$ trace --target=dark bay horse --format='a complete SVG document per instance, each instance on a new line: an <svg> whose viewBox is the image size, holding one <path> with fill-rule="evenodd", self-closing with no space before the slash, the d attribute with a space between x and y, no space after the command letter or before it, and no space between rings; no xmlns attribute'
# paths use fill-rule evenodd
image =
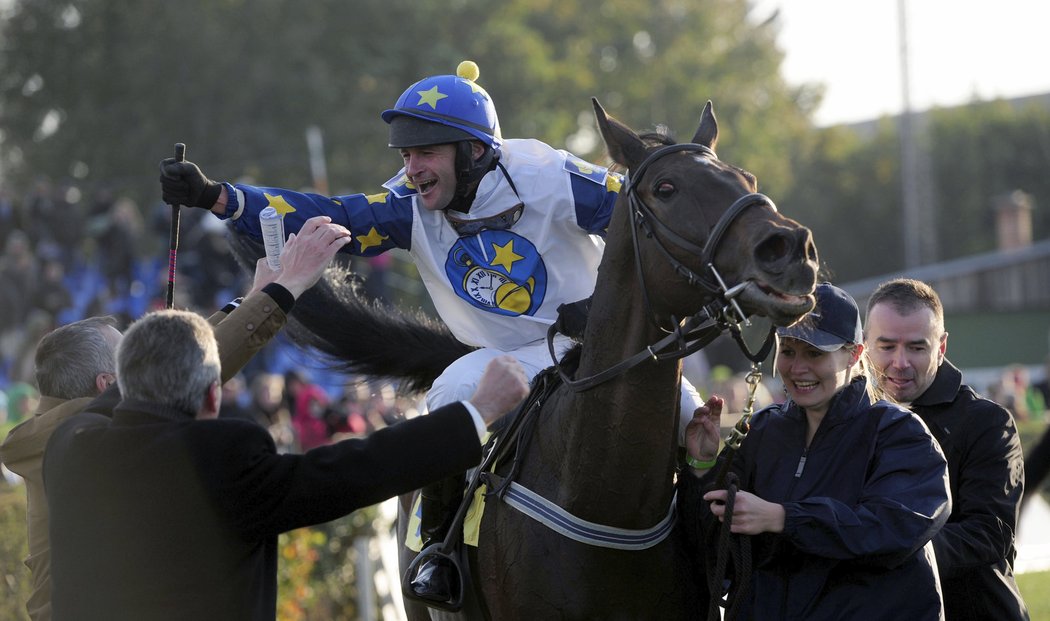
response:
<svg viewBox="0 0 1050 621"><path fill-rule="evenodd" d="M789 325L811 309L817 268L816 253L809 230L778 213L757 191L753 175L718 160L714 153L718 130L710 102L704 109L692 144L649 148L634 132L611 117L595 102L597 120L612 159L630 171L610 226L585 332L576 379L591 377L635 355L664 338L682 318L693 316L711 302L719 288L695 281L712 281L709 260L729 288L744 284L736 298L745 313L767 316L777 325ZM579 392L563 384L541 408L526 450L519 457L515 481L582 520L621 529L646 530L666 517L673 498L676 462L680 361L646 361L595 388ZM645 550L610 549L570 540L502 502L487 502L474 572L492 619L676 619L706 612L684 610L688 599L679 576L673 538Z"/></svg>
<svg viewBox="0 0 1050 621"><path fill-rule="evenodd" d="M810 231L782 214L757 189L756 177L715 157L718 127L710 101L705 107L691 144L651 145L593 101L598 123L611 158L629 171L610 224L574 377L585 386L562 383L537 409L528 439L516 452L513 481L574 517L624 533L645 531L673 516L679 417L680 355L656 355L680 325L714 307L729 308L735 303L744 315L766 316L776 325L789 325L811 309L818 264ZM684 576L682 544L675 534L638 550L601 547L569 538L493 496L485 504L478 548L472 550L471 576L475 591L458 617L499 619L679 619L707 617L704 578ZM345 370L406 378L422 387L463 350L445 331L416 327L413 322L356 300L329 279L297 303L292 330L297 339L343 361ZM391 345L410 324L413 367L389 356ZM425 615L427 609L408 601L410 616ZM512 465L505 461L493 474L505 478ZM622 362L640 358L643 362L624 368ZM452 613L433 611L435 618Z"/></svg>

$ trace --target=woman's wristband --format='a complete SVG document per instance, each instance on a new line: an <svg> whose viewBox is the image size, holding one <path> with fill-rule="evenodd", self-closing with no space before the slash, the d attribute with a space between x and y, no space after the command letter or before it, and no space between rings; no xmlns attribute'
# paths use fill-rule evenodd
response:
<svg viewBox="0 0 1050 621"><path fill-rule="evenodd" d="M712 468L717 462L717 456L709 461L701 461L693 458L689 455L686 455L686 464L692 468L699 470L704 470Z"/></svg>

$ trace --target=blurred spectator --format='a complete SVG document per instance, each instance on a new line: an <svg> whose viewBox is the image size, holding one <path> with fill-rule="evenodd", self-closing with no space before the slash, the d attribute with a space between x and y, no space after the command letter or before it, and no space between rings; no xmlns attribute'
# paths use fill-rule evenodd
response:
<svg viewBox="0 0 1050 621"><path fill-rule="evenodd" d="M8 231L4 251L0 256L0 291L5 292L0 298L0 333L18 327L29 308L31 301L35 295L39 269L29 238L23 231L16 229Z"/></svg>
<svg viewBox="0 0 1050 621"><path fill-rule="evenodd" d="M1025 477L1025 493L1022 499L1022 508L1031 497L1039 494L1050 472L1050 426L1042 432L1040 439L1029 449L1025 451L1024 465ZM1046 420L1047 408L1050 404L1050 355L1047 356L1044 378L1032 385L1033 390L1043 402L1043 411L1035 417L1041 420Z"/></svg>
<svg viewBox="0 0 1050 621"><path fill-rule="evenodd" d="M72 307L73 303L73 298L64 281L65 277L65 265L58 259L48 259L43 265L41 279L31 303L31 305L37 309L47 312L53 319L58 317L60 313Z"/></svg>
<svg viewBox="0 0 1050 621"><path fill-rule="evenodd" d="M23 214L22 227L32 245L38 247L46 247L51 251L56 245L53 236L53 229L57 223L62 222L61 214L54 200L55 191L53 183L45 177L38 177L35 181L33 186L22 200L22 210Z"/></svg>
<svg viewBox="0 0 1050 621"><path fill-rule="evenodd" d="M0 185L0 232L11 231L21 227L20 214L7 186ZM6 236L0 234L0 253L2 253L6 245Z"/></svg>
<svg viewBox="0 0 1050 621"><path fill-rule="evenodd" d="M254 417L244 402L244 396L246 393L246 382L243 374L238 373L223 383L221 388L222 394L222 400L219 412L219 418L238 418L248 420L254 420Z"/></svg>
<svg viewBox="0 0 1050 621"><path fill-rule="evenodd" d="M289 409L283 400L284 388L284 380L281 375L272 373L259 373L251 382L248 412L256 422L267 428L275 442L279 453L295 452L297 443Z"/></svg>
<svg viewBox="0 0 1050 621"><path fill-rule="evenodd" d="M32 307L24 321L23 329L19 331L17 338L12 340L13 351L8 376L12 382L22 382L34 384L36 380L35 369L35 352L40 339L55 328L54 318L48 312Z"/></svg>
<svg viewBox="0 0 1050 621"><path fill-rule="evenodd" d="M1044 373L1042 379L1032 384L1032 388L1042 400L1042 413L1036 416L1041 420L1045 419L1047 410L1050 406L1050 355L1048 355L1045 361L1044 368Z"/></svg>
<svg viewBox="0 0 1050 621"><path fill-rule="evenodd" d="M117 295L127 294L135 278L135 265L142 255L139 245L143 235L144 227L137 205L131 200L122 198L113 202L103 215L97 217L92 227L96 232L101 249L102 269L111 290Z"/></svg>
<svg viewBox="0 0 1050 621"><path fill-rule="evenodd" d="M8 402L8 423L18 423L30 416L36 409L39 402L39 394L36 388L30 384L23 382L18 382L11 385L6 391Z"/></svg>
<svg viewBox="0 0 1050 621"><path fill-rule="evenodd" d="M53 200L55 207L54 213L58 214L58 218L50 223L48 235L54 243L54 248L43 251L38 248L37 255L62 262L65 267L72 267L79 258L75 254L74 250L84 236L84 216L80 189L70 180L59 184L54 193Z"/></svg>
<svg viewBox="0 0 1050 621"><path fill-rule="evenodd" d="M374 430L369 426L364 413L364 409L357 396L355 386L347 386L340 397L332 403L326 412L325 417L328 435L331 440L338 440L348 437L362 437Z"/></svg>
<svg viewBox="0 0 1050 621"><path fill-rule="evenodd" d="M1033 419L1035 415L1041 415L1045 406L1041 393L1031 385L1028 369L1021 364L1012 364L1003 369L1000 379L989 387L989 398L1011 411L1018 420L1028 420Z"/></svg>
<svg viewBox="0 0 1050 621"><path fill-rule="evenodd" d="M295 429L300 451L304 452L328 443L329 436L325 416L329 401L327 394L321 387L311 382L303 372L292 370L285 373L285 390L286 400L291 406L293 428Z"/></svg>
<svg viewBox="0 0 1050 621"><path fill-rule="evenodd" d="M362 262L368 265L363 275L364 279L363 285L366 292L369 296L379 299L385 299L389 296L388 273L392 267L393 253L384 253L370 257L364 257L362 261L355 262L355 267Z"/></svg>
<svg viewBox="0 0 1050 621"><path fill-rule="evenodd" d="M241 290L243 277L235 261L231 260L224 223L200 210L185 210L184 243L195 251L187 256L178 265L183 274L197 283L192 290L192 303L199 307L207 307L217 304L218 299L228 297L229 291Z"/></svg>

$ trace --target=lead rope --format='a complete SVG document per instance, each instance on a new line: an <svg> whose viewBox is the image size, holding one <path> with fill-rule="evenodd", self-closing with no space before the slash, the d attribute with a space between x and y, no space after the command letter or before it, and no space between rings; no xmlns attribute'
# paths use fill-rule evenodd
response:
<svg viewBox="0 0 1050 621"><path fill-rule="evenodd" d="M736 474L730 471L731 462L749 430L758 386L762 378L759 362L754 362L745 380L748 385L748 395L741 417L726 439L726 457L722 462L713 489L727 489L725 511L719 533L715 569L709 576L710 601L707 621L717 621L721 619L719 608L721 604L729 555L733 558L735 590L726 598L725 606L726 610L725 621L733 621L739 613L742 602L747 601L750 592L752 567L750 537L746 535L732 535L731 528L736 494L739 489L739 480Z"/></svg>

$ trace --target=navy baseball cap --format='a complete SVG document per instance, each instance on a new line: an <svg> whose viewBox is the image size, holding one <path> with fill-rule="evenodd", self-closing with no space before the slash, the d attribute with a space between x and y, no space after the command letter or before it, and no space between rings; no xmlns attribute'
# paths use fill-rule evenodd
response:
<svg viewBox="0 0 1050 621"><path fill-rule="evenodd" d="M846 344L860 344L863 339L860 314L856 302L848 293L828 283L821 283L815 289L816 306L805 318L790 327L777 329L778 336L798 339L826 352L836 351Z"/></svg>

